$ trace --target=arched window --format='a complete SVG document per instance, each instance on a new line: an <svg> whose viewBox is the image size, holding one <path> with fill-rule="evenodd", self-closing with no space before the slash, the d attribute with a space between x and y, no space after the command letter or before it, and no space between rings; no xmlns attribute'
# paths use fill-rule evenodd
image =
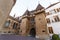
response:
<svg viewBox="0 0 60 40"><path fill-rule="evenodd" d="M5 22L5 27L9 27L10 23L10 20Z"/></svg>
<svg viewBox="0 0 60 40"><path fill-rule="evenodd" d="M18 24L16 23L13 24L13 29L17 29Z"/></svg>

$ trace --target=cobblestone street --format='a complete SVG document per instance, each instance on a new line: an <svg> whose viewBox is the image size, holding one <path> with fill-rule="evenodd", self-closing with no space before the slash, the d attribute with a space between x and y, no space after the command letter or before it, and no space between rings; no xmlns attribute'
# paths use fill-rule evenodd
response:
<svg viewBox="0 0 60 40"><path fill-rule="evenodd" d="M24 37L22 36L14 35L2 34L4 35L0 35L0 40L40 40L33 37Z"/></svg>

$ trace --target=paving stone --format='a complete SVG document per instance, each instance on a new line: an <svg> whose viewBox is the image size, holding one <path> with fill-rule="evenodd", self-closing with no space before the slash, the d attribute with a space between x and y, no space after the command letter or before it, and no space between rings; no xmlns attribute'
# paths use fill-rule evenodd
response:
<svg viewBox="0 0 60 40"><path fill-rule="evenodd" d="M0 35L0 40L40 40L38 39L37 39L33 37L24 37L26 36L22 37L24 36L13 35L3 34L4 35Z"/></svg>

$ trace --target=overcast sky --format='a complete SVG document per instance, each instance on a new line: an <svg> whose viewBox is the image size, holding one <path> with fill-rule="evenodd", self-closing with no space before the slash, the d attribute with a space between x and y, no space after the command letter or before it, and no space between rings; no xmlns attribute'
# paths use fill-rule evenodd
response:
<svg viewBox="0 0 60 40"><path fill-rule="evenodd" d="M19 16L23 15L23 14L28 8L29 11L33 10L38 6L36 5L40 4L44 7L46 8L47 7L51 4L59 1L60 0L17 0L15 5L12 10L10 14L12 17L15 13L16 17Z"/></svg>

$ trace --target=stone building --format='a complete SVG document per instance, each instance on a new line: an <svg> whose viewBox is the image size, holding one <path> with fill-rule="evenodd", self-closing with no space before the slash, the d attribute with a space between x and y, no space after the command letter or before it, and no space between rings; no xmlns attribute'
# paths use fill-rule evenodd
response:
<svg viewBox="0 0 60 40"><path fill-rule="evenodd" d="M19 34L19 29L20 27L19 20L11 16L9 16L5 22L3 28L4 31L0 33L5 34Z"/></svg>
<svg viewBox="0 0 60 40"><path fill-rule="evenodd" d="M3 29L4 24L7 19L7 17L8 17L10 12L16 1L17 0L0 0L0 32L3 31L1 32L5 31Z"/></svg>
<svg viewBox="0 0 60 40"><path fill-rule="evenodd" d="M20 34L23 36L32 36L38 38L48 38L49 33L48 35L47 23L45 18L46 14L45 16L45 11L44 7L42 7L39 3L36 9L31 11L27 10L26 11L22 16L21 22L20 25Z"/></svg>

